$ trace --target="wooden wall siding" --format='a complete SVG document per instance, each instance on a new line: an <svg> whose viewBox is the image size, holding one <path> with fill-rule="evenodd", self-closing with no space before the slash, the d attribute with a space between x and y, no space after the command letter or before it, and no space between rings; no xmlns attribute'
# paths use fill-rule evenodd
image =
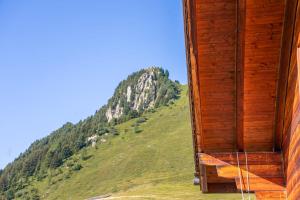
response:
<svg viewBox="0 0 300 200"><path fill-rule="evenodd" d="M300 147L299 149L300 141L300 126L298 125L296 129L292 135L290 139L289 151L288 158L289 161L287 169L287 191L288 199L296 200L300 199L300 173L299 169L300 165L299 166L300 158Z"/></svg>
<svg viewBox="0 0 300 200"><path fill-rule="evenodd" d="M288 160L289 156L290 140L296 128L298 122L297 119L299 104L299 97L298 90L299 86L298 80L299 80L298 76L297 55L297 50L298 34L300 30L299 12L300 11L299 6L299 2L298 4L294 18L296 19L295 24L290 25L294 27L292 38L292 44L291 53L289 54L290 58L289 66L286 66L289 70L287 82L287 91L285 105L284 119L283 128L283 142L282 147L284 156L285 164L285 169L287 173Z"/></svg>
<svg viewBox="0 0 300 200"><path fill-rule="evenodd" d="M289 71L291 53L293 38L294 31L295 15L297 8L297 4L298 0L290 0L287 1L285 14L284 27L283 31L281 51L280 66L277 87L277 104L275 130L275 149L279 151L282 146L283 128L285 112L285 107L287 91L287 86Z"/></svg>
<svg viewBox="0 0 300 200"><path fill-rule="evenodd" d="M236 22L236 0L197 0L196 7L196 14L197 40L198 54L197 58L198 68L198 75L200 82L201 119L203 135L202 134L203 151L231 151L235 150L235 142L236 138L235 129L235 119L236 107L235 96L236 92L235 87L235 72Z"/></svg>
<svg viewBox="0 0 300 200"><path fill-rule="evenodd" d="M300 77L298 76L299 70L299 64L297 61L297 47L299 46L300 20L300 5L298 0L296 13L295 18L295 22L293 34L292 49L290 57L289 71L287 91L284 120L283 133L283 150L285 171L286 175L287 193L288 199L300 199L300 148L300 112L299 89L299 85Z"/></svg>
<svg viewBox="0 0 300 200"><path fill-rule="evenodd" d="M244 74L244 148L248 151L272 151L273 149L275 110L276 88L278 68L280 55L280 51L285 2L284 0L276 0L272 1L268 0L246 0L246 7L245 41Z"/></svg>

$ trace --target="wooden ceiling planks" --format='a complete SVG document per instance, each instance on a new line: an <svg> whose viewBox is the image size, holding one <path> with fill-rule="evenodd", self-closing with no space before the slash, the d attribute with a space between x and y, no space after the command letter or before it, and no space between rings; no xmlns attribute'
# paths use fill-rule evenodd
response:
<svg viewBox="0 0 300 200"><path fill-rule="evenodd" d="M269 151L274 149L274 142L276 89L280 51L284 10L284 0L278 0L274 1L264 0L257 2L257 0L225 0L218 0L214 1L206 0L193 1L195 22L195 38L194 45L196 49L196 67L192 67L192 85L199 90L199 101L194 91L191 97L202 103L194 103L195 117L195 121L201 124L200 136L197 140L199 146L198 150L206 152L245 150L250 151Z"/></svg>
<svg viewBox="0 0 300 200"><path fill-rule="evenodd" d="M232 151L236 148L235 121L236 105L235 92L235 81L236 27L236 0L217 0L213 1L207 0L197 0L195 5L196 11L197 43L198 53L197 57L198 69L198 75L200 82L199 87L200 91L201 111L201 117L203 136L202 134L203 151Z"/></svg>
<svg viewBox="0 0 300 200"><path fill-rule="evenodd" d="M282 31L282 27L284 16L285 0L279 0L273 1L265 0L247 0L246 3L245 41L244 48L244 86L243 91L244 105L244 130L244 148L248 151L272 151L274 142L274 130L276 94L276 87L279 61L280 59L280 51Z"/></svg>

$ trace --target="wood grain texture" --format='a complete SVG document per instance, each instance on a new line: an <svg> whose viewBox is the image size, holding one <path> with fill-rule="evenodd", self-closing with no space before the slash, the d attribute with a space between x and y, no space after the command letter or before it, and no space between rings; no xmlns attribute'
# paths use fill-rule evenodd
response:
<svg viewBox="0 0 300 200"><path fill-rule="evenodd" d="M280 53L282 30L284 15L285 1L283 0L272 1L266 0L248 0L246 3L245 41L244 64L244 148L248 151L272 151L274 142L274 134L275 106L277 77Z"/></svg>
<svg viewBox="0 0 300 200"><path fill-rule="evenodd" d="M274 164L256 165L250 164L252 165L240 165L239 169L237 165L232 165L218 166L216 167L218 176L221 177L229 179L231 178L232 179L240 176L245 177L249 176L250 177L257 177L255 178L262 177L283 177L283 171L281 163L279 164Z"/></svg>
<svg viewBox="0 0 300 200"><path fill-rule="evenodd" d="M267 0L258 1L254 0L241 1L231 0L197 0L189 2L195 3L194 23L189 22L191 27L190 31L195 35L188 38L188 49L190 80L192 90L191 95L193 110L194 127L200 131L196 131L198 150L205 152L232 151L237 149L241 151L268 151L273 150L274 144L276 86L277 86L278 71L285 5L284 0L271 1ZM192 65L193 61L197 64Z"/></svg>
<svg viewBox="0 0 300 200"><path fill-rule="evenodd" d="M237 163L237 157L235 152L229 153L198 153L199 163L203 165L217 166L232 165L236 165ZM270 165L275 164L273 165L281 164L282 160L281 153L271 152L253 152L251 153L247 153L247 160L249 165ZM246 163L246 157L244 153L239 153L239 161L240 165L245 165Z"/></svg>
<svg viewBox="0 0 300 200"><path fill-rule="evenodd" d="M279 68L277 88L277 101L276 105L275 136L275 150L281 150L282 148L283 128L285 116L285 110L287 90L288 79L290 66L290 62L292 49L295 19L297 7L298 0L291 0L287 2L285 10L285 17L283 33L282 37L281 52L280 63Z"/></svg>
<svg viewBox="0 0 300 200"><path fill-rule="evenodd" d="M234 183L208 183L208 191L211 193L233 193L238 192L236 188L236 184Z"/></svg>
<svg viewBox="0 0 300 200"><path fill-rule="evenodd" d="M240 151L244 151L244 60L245 38L245 34L246 12L246 0L240 0L238 1L237 2L237 30L236 63L236 135L237 139L236 142L237 150Z"/></svg>
<svg viewBox="0 0 300 200"><path fill-rule="evenodd" d="M184 4L186 43L189 78L191 111L195 154L195 169L201 177L201 184L207 192L221 189L228 191L232 186L232 179L236 174L236 154L223 152L245 151L250 152L248 160L250 165L249 171L254 182L253 188L277 189L284 190L285 182L289 185L287 193L290 199L300 199L298 189L294 189L298 184L298 158L297 148L300 144L300 139L298 139L297 129L300 117L298 75L300 71L297 67L297 51L300 14L296 16L298 0L183 0ZM240 162L242 169L242 175L245 175L245 157L240 153ZM257 193L261 196L279 196L283 193ZM279 153L267 154L274 150L279 151L283 150L283 154ZM284 159L282 168L282 154ZM228 184L228 188L224 189L226 184Z"/></svg>
<svg viewBox="0 0 300 200"><path fill-rule="evenodd" d="M247 189L249 185L249 190L253 192L260 191L285 191L284 181L283 177L276 178L272 177L249 177L249 181L247 181L246 177L242 177L242 178L237 177L236 180L236 185L238 190L248 191L247 190ZM242 179L241 181L239 180Z"/></svg>
<svg viewBox="0 0 300 200"><path fill-rule="evenodd" d="M281 153L269 152L241 153L237 156L236 152L228 153L198 153L199 161L200 165L206 167L206 173L208 192L212 192L210 189L210 184L227 184L231 185L234 181L237 189L246 191L249 185L251 192L262 191L285 191L284 179L282 166L282 157Z"/></svg>
<svg viewBox="0 0 300 200"><path fill-rule="evenodd" d="M233 151L236 147L236 124L235 120L236 108L235 68L236 28L236 0L217 0L213 1L207 0L197 0L196 7L197 46L198 52L197 58L198 64L198 72L200 95L202 124L203 136L203 146L202 148L204 152L215 151Z"/></svg>
<svg viewBox="0 0 300 200"><path fill-rule="evenodd" d="M297 63L297 49L299 45L300 21L300 7L298 0L295 15L295 19L292 41L290 56L290 60L288 68L289 70L287 82L286 96L284 117L283 122L283 143L282 147L283 151L284 163L286 179L287 191L287 195L288 199L300 199L300 175L299 171L300 167L299 162L300 164L300 125L299 127L300 119L300 113L299 90L299 82L300 78L298 74L299 74L299 63Z"/></svg>
<svg viewBox="0 0 300 200"><path fill-rule="evenodd" d="M286 192L284 191L257 191L256 193L255 191L256 199L257 200L286 200Z"/></svg>
<svg viewBox="0 0 300 200"><path fill-rule="evenodd" d="M207 178L208 183L235 183L234 179L230 178L224 177L219 176L218 171L217 173L217 168L214 166L206 166Z"/></svg>

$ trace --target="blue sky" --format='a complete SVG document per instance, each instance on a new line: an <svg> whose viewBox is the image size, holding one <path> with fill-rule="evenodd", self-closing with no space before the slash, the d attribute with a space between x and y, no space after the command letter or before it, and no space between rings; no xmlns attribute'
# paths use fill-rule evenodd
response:
<svg viewBox="0 0 300 200"><path fill-rule="evenodd" d="M35 140L47 135L68 121L75 123L94 113L112 94L117 84L131 73L141 68L151 66L160 66L169 70L171 78L186 83L186 71L182 9L181 0L117 0L113 1L103 0L0 0L0 111L0 169L10 162L22 152Z"/></svg>

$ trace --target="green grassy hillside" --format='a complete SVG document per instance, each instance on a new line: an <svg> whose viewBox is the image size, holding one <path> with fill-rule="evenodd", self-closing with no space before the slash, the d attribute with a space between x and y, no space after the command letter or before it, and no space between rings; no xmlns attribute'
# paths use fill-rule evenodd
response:
<svg viewBox="0 0 300 200"><path fill-rule="evenodd" d="M62 167L51 171L52 175L41 180L31 180L31 184L26 188L37 188L40 195L41 199L70 199L74 200L79 199L84 199L108 194L112 196L108 199L215 199L241 199L240 194L201 194L198 186L193 186L193 157L192 142L187 91L187 86L182 86L181 97L170 106L157 108L154 112L147 112L143 117L147 118L147 121L139 125L138 130L133 125L137 122L137 118L116 126L119 131L119 136L104 136L107 141L104 143L98 143L96 147L89 147L68 159ZM82 167L74 168L74 163Z"/></svg>

